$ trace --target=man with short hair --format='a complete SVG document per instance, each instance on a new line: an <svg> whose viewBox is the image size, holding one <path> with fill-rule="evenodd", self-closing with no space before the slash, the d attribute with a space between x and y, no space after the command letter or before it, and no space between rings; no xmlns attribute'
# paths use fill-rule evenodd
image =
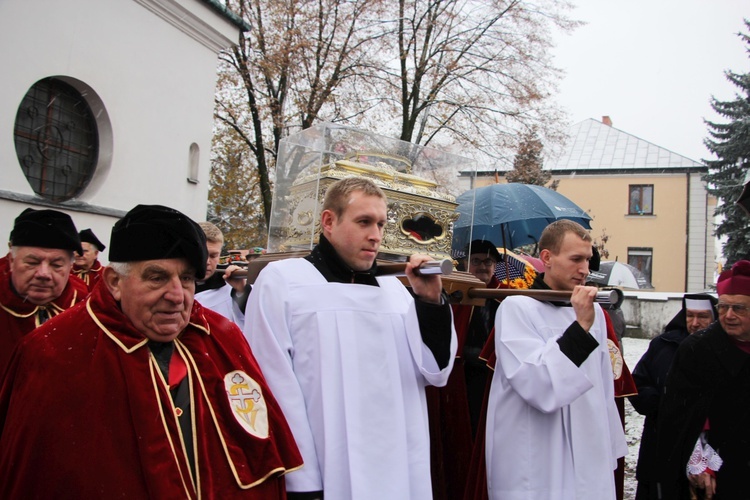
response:
<svg viewBox="0 0 750 500"><path fill-rule="evenodd" d="M101 278L104 268L98 259L98 254L106 248L106 247L96 236L91 229L85 229L79 232L81 243L82 253L75 252L75 262L71 272L86 283L89 293Z"/></svg>
<svg viewBox="0 0 750 500"><path fill-rule="evenodd" d="M244 328L244 313L251 288L244 278L231 277L233 272L242 269L236 265L230 265L222 272L217 272L221 252L224 242L224 238L220 228L209 222L200 222L199 225L206 236L208 256L206 276L196 284L196 293L195 297L203 306L213 310L233 321L242 329Z"/></svg>
<svg viewBox="0 0 750 500"><path fill-rule="evenodd" d="M414 269L431 258L412 254L405 271L414 295L394 276L377 276L376 260L387 219L386 199L382 190L369 179L353 177L334 182L327 190L320 221L322 232L319 242L308 257L271 262L260 273L248 303L245 332L290 423L306 466L286 476L290 498L358 499L432 499L430 472L428 425L425 398L425 385L444 385L452 367L456 346L450 310L443 293L440 277L417 275Z"/></svg>
<svg viewBox="0 0 750 500"><path fill-rule="evenodd" d="M16 218L10 236L10 253L0 259L0 378L17 342L36 327L85 298L88 292L84 283L76 277L69 275L73 265L74 252L82 250L78 233L70 216L55 210L38 210L27 208Z"/></svg>
<svg viewBox="0 0 750 500"><path fill-rule="evenodd" d="M686 498L702 493L703 498L740 499L750 498L750 354L750 261L742 260L720 274L717 284L718 302L716 306L719 321L713 323L706 329L690 335L680 344L668 374L658 416L658 432L657 459L658 471L657 498L669 500Z"/></svg>
<svg viewBox="0 0 750 500"><path fill-rule="evenodd" d="M646 417L643 428L636 471L638 483L635 500L645 500L657 498L655 475L657 464L656 450L657 442L657 420L659 404L663 393L668 371L679 346L688 336L705 329L718 317L715 307L717 299L710 294L685 294L682 299L683 307L664 328L664 333L654 338L633 371L633 375L639 394L628 397L635 410Z"/></svg>
<svg viewBox="0 0 750 500"><path fill-rule="evenodd" d="M114 225L110 242L110 265L106 267L102 281L82 303L46 323L18 343L0 391L0 498L216 498L285 499L283 474L303 465L285 418L268 387L248 345L235 323L193 301L195 281L205 273L207 257L205 239L199 226L179 211L156 205L138 205Z"/></svg>
<svg viewBox="0 0 750 500"><path fill-rule="evenodd" d="M627 445L614 398L613 372L608 348L606 322L600 306L594 303L597 288L584 286L589 270L589 260L593 255L590 234L576 222L560 220L549 225L540 237L540 256L546 271L538 275L531 288L573 292L569 303L545 302L522 296L511 296L502 302L497 314L495 328L495 349L497 360L489 398L486 433L486 456L489 499L615 499L614 471L617 467L617 459L627 453Z"/></svg>

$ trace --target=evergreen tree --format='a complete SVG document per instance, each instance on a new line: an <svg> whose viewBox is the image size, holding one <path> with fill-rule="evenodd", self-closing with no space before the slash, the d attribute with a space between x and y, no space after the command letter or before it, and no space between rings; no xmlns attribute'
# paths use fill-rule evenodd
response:
<svg viewBox="0 0 750 500"><path fill-rule="evenodd" d="M537 134L536 129L532 128L521 137L515 158L513 164L513 169L505 175L506 179L509 183L520 183L544 186L551 179L551 172L543 170L543 160L542 155L543 145Z"/></svg>
<svg viewBox="0 0 750 500"><path fill-rule="evenodd" d="M712 97L711 106L720 115L726 119L726 123L705 122L709 129L709 137L704 141L707 147L718 159L706 162L710 172L703 177L708 184L707 191L718 198L719 203L714 215L722 216L721 222L717 225L715 234L719 237L727 236L723 251L728 266L739 260L750 257L750 231L748 231L749 218L735 202L741 193L746 172L750 169L750 72L742 74L729 70L724 73L726 77L739 90L732 101L720 101ZM747 45L746 50L750 55L750 35L738 33L743 42ZM744 19L745 26L750 32L750 21Z"/></svg>

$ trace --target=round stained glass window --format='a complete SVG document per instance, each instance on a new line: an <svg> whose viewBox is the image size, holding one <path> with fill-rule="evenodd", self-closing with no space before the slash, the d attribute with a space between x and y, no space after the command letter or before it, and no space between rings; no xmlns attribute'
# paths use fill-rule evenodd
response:
<svg viewBox="0 0 750 500"><path fill-rule="evenodd" d="M46 78L34 84L26 94L17 112L14 131L15 146L20 165L29 183L36 194L51 201L59 202L69 200L80 194L92 178L97 163L99 148L99 140L95 117L82 94L72 86L56 78Z"/></svg>

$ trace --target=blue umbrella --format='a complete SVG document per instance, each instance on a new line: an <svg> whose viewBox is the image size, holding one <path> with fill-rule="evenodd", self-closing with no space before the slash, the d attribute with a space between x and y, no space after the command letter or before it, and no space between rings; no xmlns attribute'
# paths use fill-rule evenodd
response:
<svg viewBox="0 0 750 500"><path fill-rule="evenodd" d="M468 191L457 198L459 218L454 225L454 248L463 248L469 240L484 239L511 249L525 245L537 243L544 227L558 219L568 219L577 222L587 229L591 229L589 222L592 218L582 209L566 197L550 189L540 186L515 183L495 184Z"/></svg>

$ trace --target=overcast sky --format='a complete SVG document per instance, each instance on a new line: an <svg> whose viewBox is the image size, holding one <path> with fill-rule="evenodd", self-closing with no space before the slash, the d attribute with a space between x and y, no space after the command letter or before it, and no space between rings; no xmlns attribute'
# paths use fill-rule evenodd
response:
<svg viewBox="0 0 750 500"><path fill-rule="evenodd" d="M722 100L732 99L736 88L725 79L724 71L728 69L740 73L750 72L750 58L745 51L746 46L735 33L746 32L742 16L750 18L750 0L571 0L577 7L570 16L588 23L569 35L557 35L557 47L554 51L556 66L566 71L566 75L560 86L558 101L567 111L573 124L590 117L599 120L605 115L611 116L614 127L694 160L714 159L702 143L708 132L702 118L717 121L718 117L709 106L711 94Z"/></svg>

